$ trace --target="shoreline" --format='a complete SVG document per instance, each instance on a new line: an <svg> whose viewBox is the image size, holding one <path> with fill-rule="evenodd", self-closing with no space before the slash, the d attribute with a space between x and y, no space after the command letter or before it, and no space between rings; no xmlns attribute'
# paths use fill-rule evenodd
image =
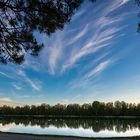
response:
<svg viewBox="0 0 140 140"><path fill-rule="evenodd" d="M34 134L22 133L6 132L1 132L0 130L0 140L17 140L21 139L24 140L24 139L28 140L28 137L31 140L59 140L57 139L64 140L140 140L140 134L139 136L135 136L121 137L88 137L72 136L56 135L50 135Z"/></svg>

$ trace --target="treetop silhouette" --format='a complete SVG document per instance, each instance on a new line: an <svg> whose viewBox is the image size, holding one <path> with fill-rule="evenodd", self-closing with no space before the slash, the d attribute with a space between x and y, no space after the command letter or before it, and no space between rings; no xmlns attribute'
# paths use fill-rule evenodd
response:
<svg viewBox="0 0 140 140"><path fill-rule="evenodd" d="M65 23L67 23L70 21L71 17L74 12L80 5L83 1L84 0L11 0L1 0L0 3L0 63L14 62L15 63L19 64L23 62L25 57L25 54L28 53L35 56L38 55L39 51L42 49L43 45L38 43L34 35L34 31L39 31L41 33L45 33L48 35L50 35L59 29L63 29Z"/></svg>

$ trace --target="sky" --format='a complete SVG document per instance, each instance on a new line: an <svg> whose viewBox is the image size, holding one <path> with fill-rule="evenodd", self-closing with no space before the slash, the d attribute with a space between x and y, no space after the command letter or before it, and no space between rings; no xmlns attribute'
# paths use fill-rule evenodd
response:
<svg viewBox="0 0 140 140"><path fill-rule="evenodd" d="M0 65L0 105L4 104L9 105L39 104L43 103L54 104L60 103L64 104L77 103L81 104L84 103L91 103L96 100L106 102L113 102L117 100L136 103L140 102L140 48L139 44L140 40L140 33L137 32L137 25L139 21L138 15L139 9L134 0L97 0L96 4L88 1L85 1L72 17L70 23L66 24L62 31L58 30L49 37L44 34L35 33L38 42L43 42L45 46L38 57L36 58L26 55L26 61L21 65L10 64L4 65Z"/></svg>

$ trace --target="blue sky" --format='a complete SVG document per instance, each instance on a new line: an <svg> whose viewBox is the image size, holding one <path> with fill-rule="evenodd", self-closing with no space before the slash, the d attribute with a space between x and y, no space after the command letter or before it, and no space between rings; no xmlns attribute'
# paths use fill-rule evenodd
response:
<svg viewBox="0 0 140 140"><path fill-rule="evenodd" d="M139 10L138 7L133 0L97 0L97 2L93 4L86 1L75 13L70 23L65 26L64 30L55 33L48 37L44 34L35 33L38 42L42 42L45 44L45 48L40 53L39 57L35 58L26 55L26 61L21 65L8 64L8 65L0 65L0 104L14 105L25 104L34 104L47 103L51 104L62 103L66 104L71 103L89 103L95 100L108 102L118 100L123 100L129 102L134 102L138 103L140 100L140 51L139 42L140 35L137 31L137 25L139 21L138 14Z"/></svg>

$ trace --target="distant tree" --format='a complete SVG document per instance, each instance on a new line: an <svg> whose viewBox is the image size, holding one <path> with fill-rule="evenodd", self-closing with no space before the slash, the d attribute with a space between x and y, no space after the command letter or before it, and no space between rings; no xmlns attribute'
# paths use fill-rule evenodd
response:
<svg viewBox="0 0 140 140"><path fill-rule="evenodd" d="M62 115L60 116L64 115L64 114L66 107L66 106L61 104L57 104L53 106L52 109L52 114L55 115Z"/></svg>
<svg viewBox="0 0 140 140"><path fill-rule="evenodd" d="M92 111L92 109L91 104L83 104L81 107L81 112L80 110L81 114L82 115L88 116L86 115L90 116Z"/></svg>
<svg viewBox="0 0 140 140"><path fill-rule="evenodd" d="M140 115L140 103L139 103L136 108L136 114L137 116Z"/></svg>
<svg viewBox="0 0 140 140"><path fill-rule="evenodd" d="M66 109L67 115L80 115L81 110L81 106L78 104L70 104L66 106L68 107Z"/></svg>
<svg viewBox="0 0 140 140"><path fill-rule="evenodd" d="M116 101L114 104L115 111L115 115L118 115L118 117L121 113L122 106L120 101Z"/></svg>
<svg viewBox="0 0 140 140"><path fill-rule="evenodd" d="M21 114L21 110L19 106L16 106L13 112L15 112L13 114L21 115L19 114Z"/></svg>
<svg viewBox="0 0 140 140"><path fill-rule="evenodd" d="M135 103L130 103L128 106L129 115L132 116L130 115L134 116L132 115L137 113L136 112L137 108L136 110L137 107ZM140 115L140 114L139 113L139 115Z"/></svg>
<svg viewBox="0 0 140 140"><path fill-rule="evenodd" d="M33 115L37 115L38 114L37 107L34 105L32 105L30 110L32 114Z"/></svg>
<svg viewBox="0 0 140 140"><path fill-rule="evenodd" d="M128 109L128 104L126 102L122 101L121 104L121 114L123 115L127 115Z"/></svg>
<svg viewBox="0 0 140 140"><path fill-rule="evenodd" d="M22 107L21 111L21 115L30 115L30 106L28 105L24 105L26 106Z"/></svg>
<svg viewBox="0 0 140 140"><path fill-rule="evenodd" d="M112 115L113 117L114 111L114 107L112 102L108 102L110 103L106 103L105 109L105 113L108 117L108 115Z"/></svg>
<svg viewBox="0 0 140 140"><path fill-rule="evenodd" d="M94 101L92 104L92 109L93 115L101 115L103 113L104 109L103 104L102 103L98 101Z"/></svg>

